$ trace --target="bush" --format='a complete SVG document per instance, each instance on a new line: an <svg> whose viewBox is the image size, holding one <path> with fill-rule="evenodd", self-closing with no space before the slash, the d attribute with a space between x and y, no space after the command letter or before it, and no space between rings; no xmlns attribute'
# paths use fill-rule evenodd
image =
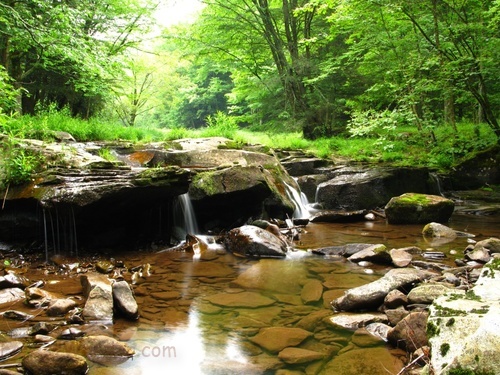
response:
<svg viewBox="0 0 500 375"><path fill-rule="evenodd" d="M213 137L218 136L233 139L235 135L239 128L237 124L237 120L236 117L225 114L224 112L219 111L214 115L209 115L206 120L207 127L201 131L200 135L203 137Z"/></svg>

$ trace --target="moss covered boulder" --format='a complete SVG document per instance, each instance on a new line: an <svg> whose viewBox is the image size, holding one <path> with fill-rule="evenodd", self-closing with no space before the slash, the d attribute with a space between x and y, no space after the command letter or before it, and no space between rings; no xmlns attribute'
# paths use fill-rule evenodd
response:
<svg viewBox="0 0 500 375"><path fill-rule="evenodd" d="M389 224L422 224L432 222L447 222L451 216L454 210L454 201L440 196L414 193L407 193L391 198L385 208L385 213Z"/></svg>

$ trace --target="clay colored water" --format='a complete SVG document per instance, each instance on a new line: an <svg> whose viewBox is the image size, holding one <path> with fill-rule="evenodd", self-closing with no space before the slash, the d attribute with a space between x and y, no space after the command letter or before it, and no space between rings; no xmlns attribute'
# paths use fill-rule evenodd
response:
<svg viewBox="0 0 500 375"><path fill-rule="evenodd" d="M344 224L309 224L295 246L299 249L284 259L251 260L235 257L215 245L203 254L177 252L104 254L92 258L68 259L58 263L63 266L41 267L36 261L16 270L32 281L45 280L45 290L74 298L79 305L83 305L78 271L87 271L99 259L123 261L125 267L119 269L127 281L134 282L134 290L140 309L140 319L134 322L118 318L112 326L99 324L75 326L87 334L105 334L128 343L137 353L132 359L101 364L91 363L90 374L152 374L156 373L187 374L272 374L281 369L306 374L397 374L407 358L404 352L360 332L343 329L330 325L327 318L334 314L328 303L347 289L373 281L385 273L389 267L370 265L362 267L339 258L322 257L304 250L356 242L381 243L390 248L412 246L444 252L448 258L441 262L453 264L453 257L461 257L468 241L461 237L449 243L430 243L421 236L422 226L392 226L380 221ZM9 309L24 311L36 316L26 321L15 321L0 317L0 330L5 333L5 340L18 339L26 344L21 353L2 363L18 363L35 345L25 330L39 320L63 325L50 334L55 336L68 327L63 319L49 318L40 310L29 309L20 302L1 307L2 312ZM477 234L475 240L499 236L500 220L499 216L479 216L455 214L449 224L454 229ZM66 351L78 351L76 340L57 340L51 348ZM151 274L134 275L126 270L145 264L151 264ZM21 259L11 260L22 267Z"/></svg>

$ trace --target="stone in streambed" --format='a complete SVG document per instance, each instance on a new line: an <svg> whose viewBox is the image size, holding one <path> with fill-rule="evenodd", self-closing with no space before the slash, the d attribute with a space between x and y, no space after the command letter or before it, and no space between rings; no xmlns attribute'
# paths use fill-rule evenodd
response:
<svg viewBox="0 0 500 375"><path fill-rule="evenodd" d="M407 267L411 262L413 258L412 254L403 249L393 249L389 251L389 252L391 259L393 265L400 268Z"/></svg>
<svg viewBox="0 0 500 375"><path fill-rule="evenodd" d="M228 232L224 238L224 244L227 250L235 254L250 257L262 258L263 257L276 257L280 258L286 256L287 249L287 245L284 241L268 231L253 225L247 225L237 228L235 228Z"/></svg>
<svg viewBox="0 0 500 375"><path fill-rule="evenodd" d="M451 216L454 210L454 201L440 196L414 193L406 193L399 196L391 198L385 207L385 213L389 224L422 224L432 222L447 222Z"/></svg>
<svg viewBox="0 0 500 375"><path fill-rule="evenodd" d="M112 291L115 310L127 318L133 320L137 319L139 315L138 305L135 298L132 290L129 284L124 280L115 282L112 286Z"/></svg>
<svg viewBox="0 0 500 375"><path fill-rule="evenodd" d="M277 353L287 347L292 347L300 345L307 337L313 336L311 332L298 328L276 327L268 327L266 328L262 328L256 336L250 338L250 341L273 353Z"/></svg>
<svg viewBox="0 0 500 375"><path fill-rule="evenodd" d="M254 292L243 292L239 293L221 293L210 296L205 298L209 302L216 305L228 307L238 307L255 308L273 305L276 301L270 298L266 297Z"/></svg>
<svg viewBox="0 0 500 375"><path fill-rule="evenodd" d="M364 261L372 262L379 264L391 264L391 258L390 254L386 251L386 246L382 244L375 244L356 253L347 258L350 262L358 263Z"/></svg>
<svg viewBox="0 0 500 375"><path fill-rule="evenodd" d="M88 373L88 366L85 358L79 355L70 353L55 352L41 349L29 353L23 360L22 364L25 370L26 370L33 374L40 375L64 374L67 375L82 375Z"/></svg>
<svg viewBox="0 0 500 375"><path fill-rule="evenodd" d="M284 362L288 364L297 364L306 363L322 359L326 356L324 355L326 354L315 351L305 349L290 347L288 347L279 352L278 357L280 359Z"/></svg>
<svg viewBox="0 0 500 375"><path fill-rule="evenodd" d="M135 351L125 344L111 337L101 335L99 336L92 336L84 337L81 341L81 347L83 352L87 358L94 362L105 365L116 365L125 362L135 354Z"/></svg>
<svg viewBox="0 0 500 375"><path fill-rule="evenodd" d="M8 289L4 289L0 290L0 305L4 304L11 303L21 300L25 298L25 294L23 290L19 288L6 288Z"/></svg>
<svg viewBox="0 0 500 375"><path fill-rule="evenodd" d="M395 327L388 332L388 339L393 345L405 349L409 352L413 352L423 346L428 345L427 328L427 322L429 314L426 312L415 312L411 313L398 323L397 323Z"/></svg>
<svg viewBox="0 0 500 375"><path fill-rule="evenodd" d="M301 298L304 304L312 304L317 302L321 300L323 292L323 284L318 280L314 279L307 282L303 287L301 293Z"/></svg>
<svg viewBox="0 0 500 375"><path fill-rule="evenodd" d="M87 299L82 313L84 318L93 321L113 322L113 301L111 281L104 275L90 273L81 277L81 283L84 290L84 294Z"/></svg>
<svg viewBox="0 0 500 375"><path fill-rule="evenodd" d="M67 299L58 299L50 303L48 308L47 311L47 315L50 316L60 316L64 315L73 309L77 305L75 301L69 298L65 298Z"/></svg>
<svg viewBox="0 0 500 375"><path fill-rule="evenodd" d="M7 341L5 342L0 342L0 360L3 360L12 356L20 352L23 347L23 343L19 341Z"/></svg>

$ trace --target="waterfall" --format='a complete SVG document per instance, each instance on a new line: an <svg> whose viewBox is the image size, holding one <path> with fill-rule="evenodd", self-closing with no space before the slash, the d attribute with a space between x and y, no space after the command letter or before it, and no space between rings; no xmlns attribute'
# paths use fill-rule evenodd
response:
<svg viewBox="0 0 500 375"><path fill-rule="evenodd" d="M295 209L293 214L293 218L310 218L310 213L307 207L308 207L309 203L307 198L305 194L299 191L290 185L284 182L286 189L287 197L294 203Z"/></svg>
<svg viewBox="0 0 500 375"><path fill-rule="evenodd" d="M180 215L180 223L178 223L182 225L184 231L188 234L198 234L199 231L194 211L189 194L190 193L186 193L178 196L179 208L178 212L176 216L176 220Z"/></svg>
<svg viewBox="0 0 500 375"><path fill-rule="evenodd" d="M443 196L443 194L441 186L441 182L439 177L436 173L432 172L430 172L429 175L431 181L435 183L434 184L433 188L435 187L437 191L437 193L441 196Z"/></svg>
<svg viewBox="0 0 500 375"><path fill-rule="evenodd" d="M43 208L42 212L43 216L43 222L44 242L46 262L49 260L49 240L51 240L53 253L55 254L59 254L63 253L78 256L77 226L76 219L73 207L63 207L61 208L56 206L51 209L49 208Z"/></svg>

